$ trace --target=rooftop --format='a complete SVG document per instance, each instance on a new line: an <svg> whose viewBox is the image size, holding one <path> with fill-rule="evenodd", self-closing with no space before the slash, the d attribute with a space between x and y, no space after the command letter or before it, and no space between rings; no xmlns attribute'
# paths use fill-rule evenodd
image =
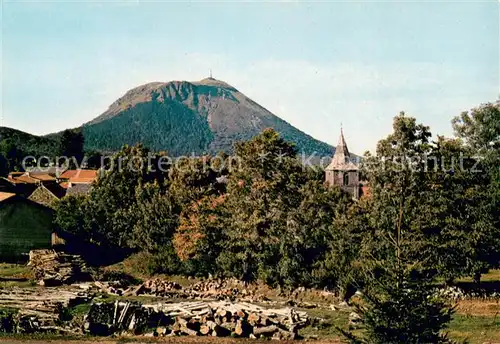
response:
<svg viewBox="0 0 500 344"><path fill-rule="evenodd" d="M15 196L17 195L13 193L4 192L0 192L0 202L2 202Z"/></svg>
<svg viewBox="0 0 500 344"><path fill-rule="evenodd" d="M347 171L358 170L358 166L352 162L352 161L346 142L344 136L342 128L341 132L334 156L331 162L325 170L334 170Z"/></svg>

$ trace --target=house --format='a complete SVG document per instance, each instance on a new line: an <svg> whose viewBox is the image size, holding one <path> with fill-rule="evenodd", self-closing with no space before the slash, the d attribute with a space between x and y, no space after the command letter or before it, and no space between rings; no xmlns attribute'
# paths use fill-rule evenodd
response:
<svg viewBox="0 0 500 344"><path fill-rule="evenodd" d="M66 181L72 184L90 184L96 180L98 174L98 170L87 170L82 169L78 170L68 170L61 174L58 179L61 181Z"/></svg>
<svg viewBox="0 0 500 344"><path fill-rule="evenodd" d="M66 194L69 195L88 195L92 188L92 185L90 184L73 184L72 186L67 188Z"/></svg>
<svg viewBox="0 0 500 344"><path fill-rule="evenodd" d="M341 132L335 153L331 162L325 169L325 180L327 184L331 186L335 185L339 186L342 190L351 194L354 199L358 199L369 192L369 188L360 178L359 166L353 162L346 143L342 128Z"/></svg>
<svg viewBox="0 0 500 344"><path fill-rule="evenodd" d="M66 190L59 185L56 176L48 172L42 171L31 171L27 172L11 172L6 180L14 186L10 191L30 200L45 206L50 207L54 199L60 199L66 194Z"/></svg>
<svg viewBox="0 0 500 344"><path fill-rule="evenodd" d="M14 261L21 260L26 257L31 249L51 248L52 223L53 213L51 209L13 193L0 192L0 261Z"/></svg>
<svg viewBox="0 0 500 344"><path fill-rule="evenodd" d="M41 181L30 177L23 172L11 172L7 178L2 178L6 181L9 182L11 186L10 191L6 190L5 191L11 192L15 193L24 197L28 197L36 189L40 182Z"/></svg>
<svg viewBox="0 0 500 344"><path fill-rule="evenodd" d="M89 193L92 187L92 183L97 180L98 174L98 170L87 170L82 169L78 170L68 170L61 174L58 179L60 187L66 189L66 195L85 195Z"/></svg>
<svg viewBox="0 0 500 344"><path fill-rule="evenodd" d="M40 184L31 194L28 199L32 201L50 208L53 206L55 200L63 198L66 194L67 190L62 187L57 183L51 183L49 184Z"/></svg>

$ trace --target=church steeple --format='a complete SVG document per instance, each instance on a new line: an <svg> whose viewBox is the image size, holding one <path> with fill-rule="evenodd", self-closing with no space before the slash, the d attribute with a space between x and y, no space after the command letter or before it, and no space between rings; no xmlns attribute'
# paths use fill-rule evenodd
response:
<svg viewBox="0 0 500 344"><path fill-rule="evenodd" d="M342 127L341 128L341 132L335 152L331 162L325 170L325 181L330 185L338 185L343 190L352 194L353 198L358 199L359 197L359 190L360 186L359 181L359 167L351 161L351 157L347 146Z"/></svg>
<svg viewBox="0 0 500 344"><path fill-rule="evenodd" d="M352 170L358 168L351 161L350 154L344 137L343 128L341 128L341 131L333 158L331 164L326 169L339 170Z"/></svg>
<svg viewBox="0 0 500 344"><path fill-rule="evenodd" d="M343 129L341 126L341 132L336 149L335 154L333 159L338 161L339 163L341 162L346 163L350 162L350 155L345 139L343 131Z"/></svg>

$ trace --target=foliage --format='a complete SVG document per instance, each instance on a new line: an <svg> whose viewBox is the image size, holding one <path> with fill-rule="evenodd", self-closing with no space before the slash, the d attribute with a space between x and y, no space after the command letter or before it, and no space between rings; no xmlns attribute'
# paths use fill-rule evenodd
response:
<svg viewBox="0 0 500 344"><path fill-rule="evenodd" d="M65 157L68 161L68 167L73 169L80 167L84 156L84 136L80 130L72 130L68 129L63 132L60 137L59 148L58 153L60 157Z"/></svg>
<svg viewBox="0 0 500 344"><path fill-rule="evenodd" d="M427 188L431 185L423 167L426 162L426 154L430 148L429 141L430 134L427 127L416 124L415 119L407 117L402 113L394 119L393 133L378 143L376 156L369 156L364 170L373 188L367 229L363 241L360 254L364 259L363 293L362 304L358 306L358 313L364 330L361 336L343 332L352 343L444 343L449 340L440 333L451 319L452 309L448 304L434 295L431 285L433 275L429 273L433 266L432 258L433 241L428 238L433 235L433 222L428 223L420 216L428 214L420 214L421 205L433 200L428 200Z"/></svg>
<svg viewBox="0 0 500 344"><path fill-rule="evenodd" d="M137 218L137 205L136 190L150 183L157 183L160 189L165 179L164 174L157 169L150 168L150 166L157 166L158 157L142 146L138 145L134 147L125 146L122 150L109 159L90 194L87 201L89 210L86 215L93 232L98 234L101 241L121 247L134 247L134 228Z"/></svg>
<svg viewBox="0 0 500 344"><path fill-rule="evenodd" d="M5 127L0 127L0 144L4 144L5 142L17 148L17 150L23 152L24 156L30 155L35 157L46 156L52 157L57 154L58 142L55 138L42 137L33 135L13 129Z"/></svg>
<svg viewBox="0 0 500 344"><path fill-rule="evenodd" d="M453 125L456 135L465 141L465 151L479 163L475 165L474 176L476 198L483 202L477 202L475 208L473 209L475 213L481 213L482 219L489 218L489 221L482 221L481 226L493 236L499 237L500 225L500 216L497 215L500 207L500 101L495 103L490 103L482 105L467 112L463 112L460 116L454 118ZM499 246L498 242L487 241L487 244L482 248L483 254L482 260L487 262L490 267L498 267L500 263L500 256L490 254L494 251L499 252ZM483 253L486 252L486 258Z"/></svg>
<svg viewBox="0 0 500 344"><path fill-rule="evenodd" d="M23 151L18 148L12 140L8 139L3 139L0 143L0 164L2 165L1 169L3 170L2 175L7 175L11 171L22 171L23 169L22 163L25 155Z"/></svg>
<svg viewBox="0 0 500 344"><path fill-rule="evenodd" d="M141 143L154 150L159 151L168 149L168 155L173 156L189 155L193 152L199 154L207 151L209 145L213 138L206 120L180 102L172 101L158 102L155 97L151 102L138 104L132 108L126 109L118 115L105 121L87 125L82 128L86 140L85 145L86 149L101 151L116 151L125 144L134 145Z"/></svg>
<svg viewBox="0 0 500 344"><path fill-rule="evenodd" d="M486 186L482 181L482 177L473 172L475 161L467 157L466 150L459 141L440 138L434 143L429 142L430 134L428 128L422 125L417 125L415 119L402 114L395 118L393 134L378 143L376 156L367 156L364 167L366 175L372 190L369 232L373 233L373 240L363 245L367 254L374 250L378 256L386 256L387 243L394 240L394 232L386 232L398 222L406 231L412 244L404 254L411 260L424 256L423 268L429 273L438 274L450 280L460 276L481 273L494 259L499 247L498 236L498 226L494 226L494 215L483 209L491 203L481 190Z"/></svg>
<svg viewBox="0 0 500 344"><path fill-rule="evenodd" d="M323 257L326 249L325 235L330 229L336 206L342 207L342 197L340 193L329 193L321 183L313 179L315 175L306 169L295 156L295 148L281 138L274 130L269 129L247 142L239 143L235 148L236 154L241 160L241 168L231 173L228 178L227 194L224 201L225 215L220 221L224 221L224 239L221 253L217 259L217 264L224 275L237 277L246 280L261 279L269 283L292 286L312 283L311 271L314 264Z"/></svg>
<svg viewBox="0 0 500 344"><path fill-rule="evenodd" d="M436 295L431 286L430 281L420 277L408 270L396 261L384 261L379 264L376 274L366 278L370 285L363 290L363 305L357 305L357 311L361 319L361 324L364 330L362 336L356 336L351 333L345 333L352 343L405 343L446 343L450 342L442 332L447 326L453 313L453 308L443 299Z"/></svg>

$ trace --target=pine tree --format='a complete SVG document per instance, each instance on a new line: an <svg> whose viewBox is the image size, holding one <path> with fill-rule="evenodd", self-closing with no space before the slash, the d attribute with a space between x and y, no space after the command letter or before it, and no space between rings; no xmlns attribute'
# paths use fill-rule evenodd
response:
<svg viewBox="0 0 500 344"><path fill-rule="evenodd" d="M441 333L451 318L453 309L435 294L431 284L433 275L428 262L433 242L428 240L427 225L415 225L424 214L417 213L423 209L420 205L429 194L425 193L432 184L424 169L426 154L430 150L429 141L430 134L427 127L417 124L414 119L401 114L394 119L394 132L386 139L379 142L376 156L368 156L364 171L372 186L372 193L370 211L365 237L361 246L360 255L365 264L362 289L363 295L361 302L357 306L362 326L364 330L363 335L357 336L351 333L343 333L354 343L444 343L449 340Z"/></svg>

